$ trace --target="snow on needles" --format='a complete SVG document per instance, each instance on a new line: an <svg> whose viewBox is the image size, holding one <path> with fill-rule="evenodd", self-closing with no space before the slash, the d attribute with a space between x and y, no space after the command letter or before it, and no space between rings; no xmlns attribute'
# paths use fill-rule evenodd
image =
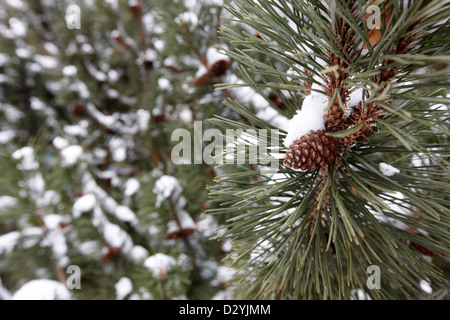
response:
<svg viewBox="0 0 450 320"><path fill-rule="evenodd" d="M157 254L151 256L145 260L144 265L144 266L150 270L155 278L163 278L168 271L169 271L172 266L176 264L176 260L172 257L161 253L157 253Z"/></svg>
<svg viewBox="0 0 450 320"><path fill-rule="evenodd" d="M181 193L182 189L178 180L174 176L162 175L156 182L153 191L157 195L156 206L158 209L162 202L168 198L177 198Z"/></svg>
<svg viewBox="0 0 450 320"><path fill-rule="evenodd" d="M380 171L386 176L392 176L395 174L400 172L400 170L390 165L383 162L379 164Z"/></svg>
<svg viewBox="0 0 450 320"><path fill-rule="evenodd" d="M42 279L37 280L32 280L26 283L12 296L11 300L70 300L72 296L70 292L65 285L60 282L54 280Z"/></svg>
<svg viewBox="0 0 450 320"><path fill-rule="evenodd" d="M126 277L123 277L119 279L119 280L114 286L116 294L116 299L118 300L122 300L133 291L133 287L132 283L130 279Z"/></svg>
<svg viewBox="0 0 450 320"><path fill-rule="evenodd" d="M328 104L328 98L322 94L313 92L304 99L302 109L297 111L291 120L288 121L286 131L287 131L287 135L284 141L284 145L288 148L294 140L308 134L310 131L325 130L324 117Z"/></svg>
<svg viewBox="0 0 450 320"><path fill-rule="evenodd" d="M228 56L220 52L214 47L209 47L206 53L206 54L208 65L209 68L217 62L221 60L229 61L230 60Z"/></svg>

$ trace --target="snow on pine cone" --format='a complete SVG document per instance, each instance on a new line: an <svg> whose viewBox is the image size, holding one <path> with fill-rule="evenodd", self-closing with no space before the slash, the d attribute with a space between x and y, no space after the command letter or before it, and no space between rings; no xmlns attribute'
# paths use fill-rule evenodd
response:
<svg viewBox="0 0 450 320"><path fill-rule="evenodd" d="M338 143L335 137L326 136L324 130L312 131L308 134L303 136L295 140L290 146L284 158L283 163L287 166L294 169L309 170L314 170L325 166L333 162L333 160L337 157L338 151Z"/></svg>

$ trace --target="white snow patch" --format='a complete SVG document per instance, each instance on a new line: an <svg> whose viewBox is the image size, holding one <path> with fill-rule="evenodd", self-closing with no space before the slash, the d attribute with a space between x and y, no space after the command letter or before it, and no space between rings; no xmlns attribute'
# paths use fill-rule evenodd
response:
<svg viewBox="0 0 450 320"><path fill-rule="evenodd" d="M0 144L5 144L9 142L11 140L16 136L16 132L14 130L10 129L5 129L7 130L0 131Z"/></svg>
<svg viewBox="0 0 450 320"><path fill-rule="evenodd" d="M122 300L133 291L133 287L132 283L130 279L126 277L123 277L119 279L119 280L114 286L116 294L116 299L118 300Z"/></svg>
<svg viewBox="0 0 450 320"><path fill-rule="evenodd" d="M83 213L91 211L93 209L97 202L96 198L92 193L88 193L76 200L72 208L73 216L78 219L81 215Z"/></svg>
<svg viewBox="0 0 450 320"><path fill-rule="evenodd" d="M169 80L165 78L159 78L158 81L158 85L161 90L170 91L172 90L172 86Z"/></svg>
<svg viewBox="0 0 450 320"><path fill-rule="evenodd" d="M391 165L387 164L383 162L379 164L380 171L386 176L392 176L395 174L400 172L400 170L396 168Z"/></svg>
<svg viewBox="0 0 450 320"><path fill-rule="evenodd" d="M58 136L53 139L53 146L58 149L63 149L69 146L70 144L68 140L64 138Z"/></svg>
<svg viewBox="0 0 450 320"><path fill-rule="evenodd" d="M224 266L220 266L217 270L217 272L216 277L212 280L211 284L214 286L218 286L222 284L224 284L228 282L233 278L236 273L235 269Z"/></svg>
<svg viewBox="0 0 450 320"><path fill-rule="evenodd" d="M20 37L25 37L27 33L27 25L22 21L14 17L13 17L8 20L12 33L17 37L22 38Z"/></svg>
<svg viewBox="0 0 450 320"><path fill-rule="evenodd" d="M63 67L62 72L63 75L68 77L72 77L76 76L77 72L77 70L76 66L72 65L68 65Z"/></svg>
<svg viewBox="0 0 450 320"><path fill-rule="evenodd" d="M150 270L155 278L163 278L173 265L175 265L176 261L173 257L161 253L157 253L157 254L151 256L145 260L144 265L144 266Z"/></svg>
<svg viewBox="0 0 450 320"><path fill-rule="evenodd" d="M120 205L118 206L117 206L114 212L115 216L121 221L127 222L131 224L131 225L135 225L138 221L138 220L134 212L129 208L125 206L121 205Z"/></svg>
<svg viewBox="0 0 450 320"><path fill-rule="evenodd" d="M44 234L44 232L42 228L38 227L26 227L22 232L23 240L22 244L25 249L32 247L38 244Z"/></svg>
<svg viewBox="0 0 450 320"><path fill-rule="evenodd" d="M229 61L230 60L228 56L220 52L214 47L209 47L207 50L206 55L208 64L208 68L209 68L215 63L221 60Z"/></svg>
<svg viewBox="0 0 450 320"><path fill-rule="evenodd" d="M7 5L14 8L23 10L23 9L27 8L25 6L25 3L21 0L5 0Z"/></svg>
<svg viewBox="0 0 450 320"><path fill-rule="evenodd" d="M182 210L177 213L178 217L181 227L181 229L196 229L197 227L194 221L191 217L186 211ZM169 233L176 232L180 231L180 229L177 222L173 220L167 224L168 232Z"/></svg>
<svg viewBox="0 0 450 320"><path fill-rule="evenodd" d="M122 229L118 226L105 220L103 227L103 235L107 243L113 248L122 248L122 252L126 252L132 247L132 243L131 239L127 233Z"/></svg>
<svg viewBox="0 0 450 320"><path fill-rule="evenodd" d="M324 117L328 104L328 98L324 95L317 93L313 93L307 96L306 96L303 102L302 109L295 114L292 119L288 121L286 129L287 135L284 141L284 146L288 148L293 142L295 140L313 131L325 130Z"/></svg>
<svg viewBox="0 0 450 320"><path fill-rule="evenodd" d="M203 217L201 216L199 220L198 219L197 228L198 232L202 233L206 238L209 238L215 235L219 226L218 222L217 221L213 216L209 215Z"/></svg>
<svg viewBox="0 0 450 320"><path fill-rule="evenodd" d="M83 150L81 146L77 145L71 145L61 150L62 161L62 165L68 167L68 166L72 166L80 160L83 154Z"/></svg>
<svg viewBox="0 0 450 320"><path fill-rule="evenodd" d="M198 23L198 18L196 14L188 11L189 12L186 12L182 13L175 18L175 22L178 24L182 24L185 23L190 25L193 27L195 27Z"/></svg>
<svg viewBox="0 0 450 320"><path fill-rule="evenodd" d="M7 254L12 252L18 241L20 237L20 232L16 231L11 231L13 232L10 232L0 236L0 254L4 254L5 253Z"/></svg>
<svg viewBox="0 0 450 320"><path fill-rule="evenodd" d="M148 258L148 251L143 247L138 245L134 245L129 254L130 258L136 263L140 263L144 261Z"/></svg>
<svg viewBox="0 0 450 320"><path fill-rule="evenodd" d="M431 294L433 291L431 287L430 283L424 280L421 280L420 282L420 286L423 291L429 294Z"/></svg>
<svg viewBox="0 0 450 320"><path fill-rule="evenodd" d="M46 51L50 54L55 56L59 54L59 50L58 48L54 43L50 42L45 42L43 46Z"/></svg>
<svg viewBox="0 0 450 320"><path fill-rule="evenodd" d="M34 156L34 152L33 148L29 146L26 146L13 152L12 157L17 160L21 160L21 163L16 167L21 170L34 170L38 169L39 165Z"/></svg>
<svg viewBox="0 0 450 320"><path fill-rule="evenodd" d="M78 249L80 253L87 256L96 254L96 253L100 252L101 248L101 246L99 242L92 240L81 243L77 246L77 250Z"/></svg>
<svg viewBox="0 0 450 320"><path fill-rule="evenodd" d="M70 300L72 297L71 293L64 284L57 281L46 279L40 279L38 280L32 280L23 285L11 298L13 300Z"/></svg>
<svg viewBox="0 0 450 320"><path fill-rule="evenodd" d="M34 60L45 69L53 69L57 67L59 63L57 59L56 58L52 56L48 56L40 55L36 54L35 56L34 54Z"/></svg>
<svg viewBox="0 0 450 320"><path fill-rule="evenodd" d="M136 112L136 114L138 127L141 132L145 132L148 129L150 117L150 113L148 110L140 109Z"/></svg>
<svg viewBox="0 0 450 320"><path fill-rule="evenodd" d="M65 125L63 129L65 133L71 136L79 136L83 137L87 136L88 133L86 129L87 129L88 123L84 121L79 121L81 122L77 125Z"/></svg>
<svg viewBox="0 0 450 320"><path fill-rule="evenodd" d="M124 195L127 196L131 196L138 192L140 188L140 183L137 179L133 178L130 178L125 184L125 188Z"/></svg>
<svg viewBox="0 0 450 320"><path fill-rule="evenodd" d="M160 207L161 203L169 197L174 198L178 197L181 193L182 190L178 180L174 176L162 175L156 182L153 191L157 195L156 204L156 208Z"/></svg>
<svg viewBox="0 0 450 320"><path fill-rule="evenodd" d="M82 54L89 55L94 53L94 49L93 48L90 44L86 43L84 43L82 44L80 49Z"/></svg>
<svg viewBox="0 0 450 320"><path fill-rule="evenodd" d="M17 203L17 198L12 197L8 196L0 196L0 209L7 207L12 207L16 205Z"/></svg>

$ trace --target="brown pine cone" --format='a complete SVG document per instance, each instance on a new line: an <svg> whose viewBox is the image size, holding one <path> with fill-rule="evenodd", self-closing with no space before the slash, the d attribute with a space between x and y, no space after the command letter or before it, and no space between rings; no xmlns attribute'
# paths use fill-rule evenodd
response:
<svg viewBox="0 0 450 320"><path fill-rule="evenodd" d="M313 170L324 167L333 162L338 153L338 143L335 137L325 136L325 131L322 130L318 131L312 131L308 134L296 139L290 146L284 158L284 164L289 167L294 169L309 170Z"/></svg>
<svg viewBox="0 0 450 320"><path fill-rule="evenodd" d="M214 76L219 77L225 74L225 72L229 69L230 65L229 61L223 59L217 61L210 66L210 71Z"/></svg>

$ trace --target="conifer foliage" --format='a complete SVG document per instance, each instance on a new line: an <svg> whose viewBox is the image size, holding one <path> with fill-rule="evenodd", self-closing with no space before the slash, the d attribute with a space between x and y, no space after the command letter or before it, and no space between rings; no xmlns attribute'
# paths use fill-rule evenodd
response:
<svg viewBox="0 0 450 320"><path fill-rule="evenodd" d="M218 176L210 194L211 200L223 206L208 211L218 216L234 211L222 236L231 237L234 250L229 257L230 263L241 271L236 292L242 296L273 299L359 299L448 298L447 274L449 251L449 158L448 129L449 47L448 33L450 6L443 1L374 1L340 0L333 1L233 0L225 6L247 29L242 33L233 24L224 25L221 37L239 47L227 53L240 64L239 70L247 85L259 92L270 92L285 102L279 111L291 119L284 127L262 119L239 101L227 100L227 105L249 119L248 127L281 130L280 140L271 140L272 156L280 161L279 171L272 175L262 171L263 159L252 167L242 167L233 173ZM240 127L238 123L214 118L218 125ZM378 9L379 27L373 27L374 10ZM277 109L276 99L266 94L267 102ZM323 151L333 152L335 145L337 153L323 160ZM378 285L373 282L374 269L379 270ZM237 156L236 151L230 149L228 157ZM250 148L251 144L244 139L240 142ZM324 142L325 137L335 142ZM231 84L221 88L234 88Z"/></svg>

